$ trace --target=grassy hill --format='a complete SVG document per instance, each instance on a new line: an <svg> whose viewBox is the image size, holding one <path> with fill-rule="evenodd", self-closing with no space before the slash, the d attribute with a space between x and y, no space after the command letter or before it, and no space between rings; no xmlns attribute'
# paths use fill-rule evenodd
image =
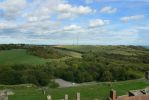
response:
<svg viewBox="0 0 149 100"><path fill-rule="evenodd" d="M144 49L146 48L141 47L137 46L139 47L135 46L116 46L108 45L110 46L98 45L79 45L77 46L73 45L75 46L71 45L63 45L61 46L55 46L58 48L62 48L75 51L78 52L104 52L113 53L125 55L131 55L136 53L149 52L149 50L145 51Z"/></svg>
<svg viewBox="0 0 149 100"><path fill-rule="evenodd" d="M60 88L52 89L50 88L46 90L46 95L43 95L43 93L41 89L36 87L28 87L19 85L17 86L0 86L1 89L5 87L5 88L9 88L13 90L11 91L15 92L15 95L11 96L10 96L9 100L46 100L46 96L50 94L52 96L52 100L54 100L63 99L65 94L68 94L69 96L69 100L75 100L76 93L79 92L81 93L81 100L95 100L93 99L97 98L101 100L105 100L106 97L110 95L109 94L110 89L115 89L117 91L118 95L123 95L127 93L130 90L142 89L149 86L149 85L146 81L142 80L130 80L132 81L127 81L111 83L112 85L110 86L109 84L105 83L101 83L93 85L89 85L74 87L64 88Z"/></svg>
<svg viewBox="0 0 149 100"><path fill-rule="evenodd" d="M82 58L82 54L74 51L68 50L58 49L59 51L60 52L68 56L76 58Z"/></svg>
<svg viewBox="0 0 149 100"><path fill-rule="evenodd" d="M26 49L13 49L11 50L1 50L0 53L0 65L6 65L21 64L27 64L32 65L45 64L46 62L50 62L56 60L64 60L69 58L69 56L72 57L81 58L81 54L76 52L71 51L59 50L61 53L66 54L67 54L67 56L59 59L46 59L36 56L29 54L28 54Z"/></svg>
<svg viewBox="0 0 149 100"><path fill-rule="evenodd" d="M0 65L5 65L20 64L33 64L31 65L38 64L43 64L49 61L50 60L47 60L42 58L36 57L38 56L34 56L27 54L27 53L25 49L14 49L10 50L4 50L0 51Z"/></svg>
<svg viewBox="0 0 149 100"><path fill-rule="evenodd" d="M61 53L65 55L67 55L67 57L63 57L62 60L64 60L70 57L79 58L83 57L82 56L82 53L93 52L99 52L97 53L103 52L115 54L119 54L128 56L133 55L141 54L145 53L149 53L149 49L148 51L146 51L139 49L126 46L96 46L86 45L80 46L67 45L63 46L53 46L56 47L56 51L57 50ZM46 59L36 56L29 54L28 54L26 49L14 49L10 50L1 50L0 53L0 65L4 65L19 64L30 64L34 65L37 64L45 64L47 62L51 61L51 59ZM56 60L55 58L54 60ZM57 60L59 60L58 58Z"/></svg>
<svg viewBox="0 0 149 100"><path fill-rule="evenodd" d="M46 72L51 76L61 78L68 81L82 82L95 81L105 81L124 80L135 79L140 78L144 76L144 71L145 71L149 70L149 49L147 49L142 47L134 46L99 46L83 45L75 46L71 45L59 46L28 46L24 45L23 47L19 46L20 47L14 46L19 49L8 48L9 46L6 45L4 50L0 50L0 65L8 65L17 72L17 70L11 67L15 64L20 65L18 64L23 64L27 67L29 65L42 65L42 69L44 65L46 66L50 69L52 73ZM49 62L48 65L45 65L46 62ZM109 76L105 78L101 78L104 76ZM123 72L124 71L126 73L121 73L121 71ZM10 49L11 50L7 50L7 48ZM82 73L82 69L83 71L85 73ZM85 77L88 76L90 77Z"/></svg>
<svg viewBox="0 0 149 100"><path fill-rule="evenodd" d="M0 50L0 67L0 77L1 84L12 84L9 80L14 80L13 84L30 83L36 84L37 86L41 85L40 82L46 82L48 86L50 79L57 77L69 81L81 83L81 82L100 81L98 82L105 81L120 81L125 80L138 79L144 77L144 72L149 70L149 49L141 47L131 46L92 46L88 45L80 46L74 46L70 45L64 46L34 46L30 45L18 46L7 48L10 46L4 45ZM50 89L52 88L47 89L47 94L43 95L42 91L39 87L33 86L35 87L30 87L19 85L9 85L11 86L6 85L0 86L0 89L9 88L15 92L15 96L10 96L10 100L46 100L46 95L50 94L51 94L54 100L63 98L65 94L69 94L70 100L74 100L77 92L81 92L81 98L84 100L92 100L96 98L105 99L108 95L110 89L112 88L117 90L119 95L125 94L128 90L144 88L149 85L146 81L142 80L133 80L131 81L116 82L111 85L105 83L95 84L84 86L65 88L60 88ZM31 49L30 54L27 50ZM27 67L30 65L36 65L34 66ZM41 49L35 49L39 47ZM23 66L18 64L24 64ZM35 66L39 64L41 66ZM46 64L46 62L50 62ZM14 81L17 80L19 81Z"/></svg>

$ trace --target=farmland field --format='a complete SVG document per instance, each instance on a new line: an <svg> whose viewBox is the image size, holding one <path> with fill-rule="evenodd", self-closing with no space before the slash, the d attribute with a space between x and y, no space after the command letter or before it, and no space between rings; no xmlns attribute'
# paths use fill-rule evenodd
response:
<svg viewBox="0 0 149 100"><path fill-rule="evenodd" d="M32 55L28 54L26 49L13 49L11 50L4 50L0 51L0 65L6 65L21 64L27 64L32 65L45 64L46 62L50 62L54 60L63 60L68 58L69 57L65 57L58 59L46 59ZM69 56L79 58L81 57L81 54L76 52L71 51L67 51L61 50L60 52L64 54L67 54Z"/></svg>
<svg viewBox="0 0 149 100"><path fill-rule="evenodd" d="M15 49L11 50L6 50L0 51L0 64L2 65L6 65L21 64L43 64L47 62L48 60L34 56L27 54L26 50L24 49Z"/></svg>

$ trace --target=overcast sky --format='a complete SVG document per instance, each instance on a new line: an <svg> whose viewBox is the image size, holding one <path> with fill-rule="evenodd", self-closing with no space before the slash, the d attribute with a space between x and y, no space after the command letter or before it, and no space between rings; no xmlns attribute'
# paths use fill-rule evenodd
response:
<svg viewBox="0 0 149 100"><path fill-rule="evenodd" d="M16 43L39 44L77 44L77 37L80 44L89 44L112 45L149 45L149 0L0 0L0 44L9 43Z"/></svg>

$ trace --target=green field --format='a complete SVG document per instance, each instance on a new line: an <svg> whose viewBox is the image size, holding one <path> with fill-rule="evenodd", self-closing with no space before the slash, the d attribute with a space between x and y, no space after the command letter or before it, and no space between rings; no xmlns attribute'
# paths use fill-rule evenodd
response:
<svg viewBox="0 0 149 100"><path fill-rule="evenodd" d="M65 57L58 59L46 59L35 56L28 54L26 49L13 49L11 50L1 50L0 53L0 65L6 65L21 64L27 64L32 65L45 64L46 62L50 62L54 60L64 60L69 58L70 57ZM67 51L61 50L59 51L61 52L68 55L68 56L77 58L81 58L81 54L76 52L71 51Z"/></svg>
<svg viewBox="0 0 149 100"><path fill-rule="evenodd" d="M98 99L104 100L109 94L110 89L115 89L117 91L118 95L122 95L126 94L129 90L132 90L141 89L149 86L148 82L147 84L143 79L139 80L134 80L119 82L111 83L111 85L110 85L106 83L101 83L94 85L90 85L75 87L65 88L47 89L46 91L46 95L43 95L42 90L40 88L34 87L28 87L28 88L24 86L19 85L17 86L0 86L1 89L5 87L5 88L9 88L12 89L13 92L15 92L15 95L9 97L9 100L46 100L46 97L49 93L52 97L52 100L54 100L63 99L65 94L68 94L69 96L69 100L75 100L75 96L77 92L80 92L81 94L81 100L94 100L96 98L100 98Z"/></svg>
<svg viewBox="0 0 149 100"><path fill-rule="evenodd" d="M58 52L62 52L61 53L71 57L77 58L81 58L82 56L82 54L74 51L68 50L57 49L59 48L56 49L60 51Z"/></svg>
<svg viewBox="0 0 149 100"><path fill-rule="evenodd" d="M14 49L12 50L6 50L0 51L0 64L2 65L6 65L21 64L43 64L49 61L50 60L48 60L34 56L27 54L26 50L24 49Z"/></svg>

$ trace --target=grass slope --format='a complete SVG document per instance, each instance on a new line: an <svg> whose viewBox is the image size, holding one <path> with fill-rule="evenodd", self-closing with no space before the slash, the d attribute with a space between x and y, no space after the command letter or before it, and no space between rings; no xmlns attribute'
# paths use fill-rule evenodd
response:
<svg viewBox="0 0 149 100"><path fill-rule="evenodd" d="M50 60L48 60L34 56L27 54L26 50L24 49L14 49L12 50L6 50L0 51L0 63L1 65L5 65L20 64L33 64L31 65L38 64L43 64L47 62L48 61Z"/></svg>
<svg viewBox="0 0 149 100"><path fill-rule="evenodd" d="M82 54L74 51L68 50L58 49L57 47L57 50L60 50L58 51L68 56L76 58L82 58Z"/></svg>
<svg viewBox="0 0 149 100"><path fill-rule="evenodd" d="M70 45L66 45L64 46L53 46L56 47L59 51L60 52L67 55L66 57L58 59L46 59L42 58L27 54L26 50L24 49L18 49L8 50L4 50L0 51L0 65L4 65L19 64L43 64L50 61L57 60L62 60L69 59L70 57L79 58L83 57L82 56L82 54L78 52L87 52L91 51L95 52L99 51L97 52L105 52L115 54L119 54L128 56L131 55L141 54L146 52L147 53L149 52L147 51L143 51L135 49L125 46L97 46L85 45L81 46L83 45L77 46ZM60 49L63 48L65 49ZM69 57L67 56L71 56Z"/></svg>
<svg viewBox="0 0 149 100"><path fill-rule="evenodd" d="M27 53L27 50L23 49L14 49L10 50L4 50L0 51L0 65L5 65L20 64L29 64L33 65L38 64L45 64L47 62L56 61L68 59L71 57L79 58L81 58L82 55L79 53L71 51L59 50L60 52L67 55L66 57L64 57L57 59L46 59L31 55ZM68 56L69 56L70 56L69 58Z"/></svg>
<svg viewBox="0 0 149 100"><path fill-rule="evenodd" d="M98 45L97 46L91 45L81 45L77 46L69 45L66 45L62 46L57 46L57 48L64 48L70 50L72 50L80 52L91 52L89 51L96 52L103 52L115 54L119 54L128 56L131 55L136 55L137 52L137 54L148 53L149 51L149 50L147 51L146 51L139 49L134 48L130 46L114 46L110 45L108 46L104 46L100 45L102 46Z"/></svg>
<svg viewBox="0 0 149 100"><path fill-rule="evenodd" d="M130 80L132 81L127 81L112 83L112 85L111 86L105 83L98 84L94 85L89 85L76 87L64 88L48 89L45 96L40 89L33 87L35 88L25 88L17 86L18 87L12 86L12 90L16 93L14 94L16 95L10 96L9 100L46 100L46 95L48 95L48 94L52 95L52 100L54 100L63 99L65 94L68 94L69 96L69 100L75 100L75 96L77 92L80 92L81 94L81 100L95 100L93 99L98 98L102 100L105 100L106 97L110 95L109 94L110 89L114 89L117 90L118 95L122 95L126 94L129 90L133 90L145 88L145 87L149 86L148 82L147 84L144 80ZM2 88L1 85L0 88Z"/></svg>

